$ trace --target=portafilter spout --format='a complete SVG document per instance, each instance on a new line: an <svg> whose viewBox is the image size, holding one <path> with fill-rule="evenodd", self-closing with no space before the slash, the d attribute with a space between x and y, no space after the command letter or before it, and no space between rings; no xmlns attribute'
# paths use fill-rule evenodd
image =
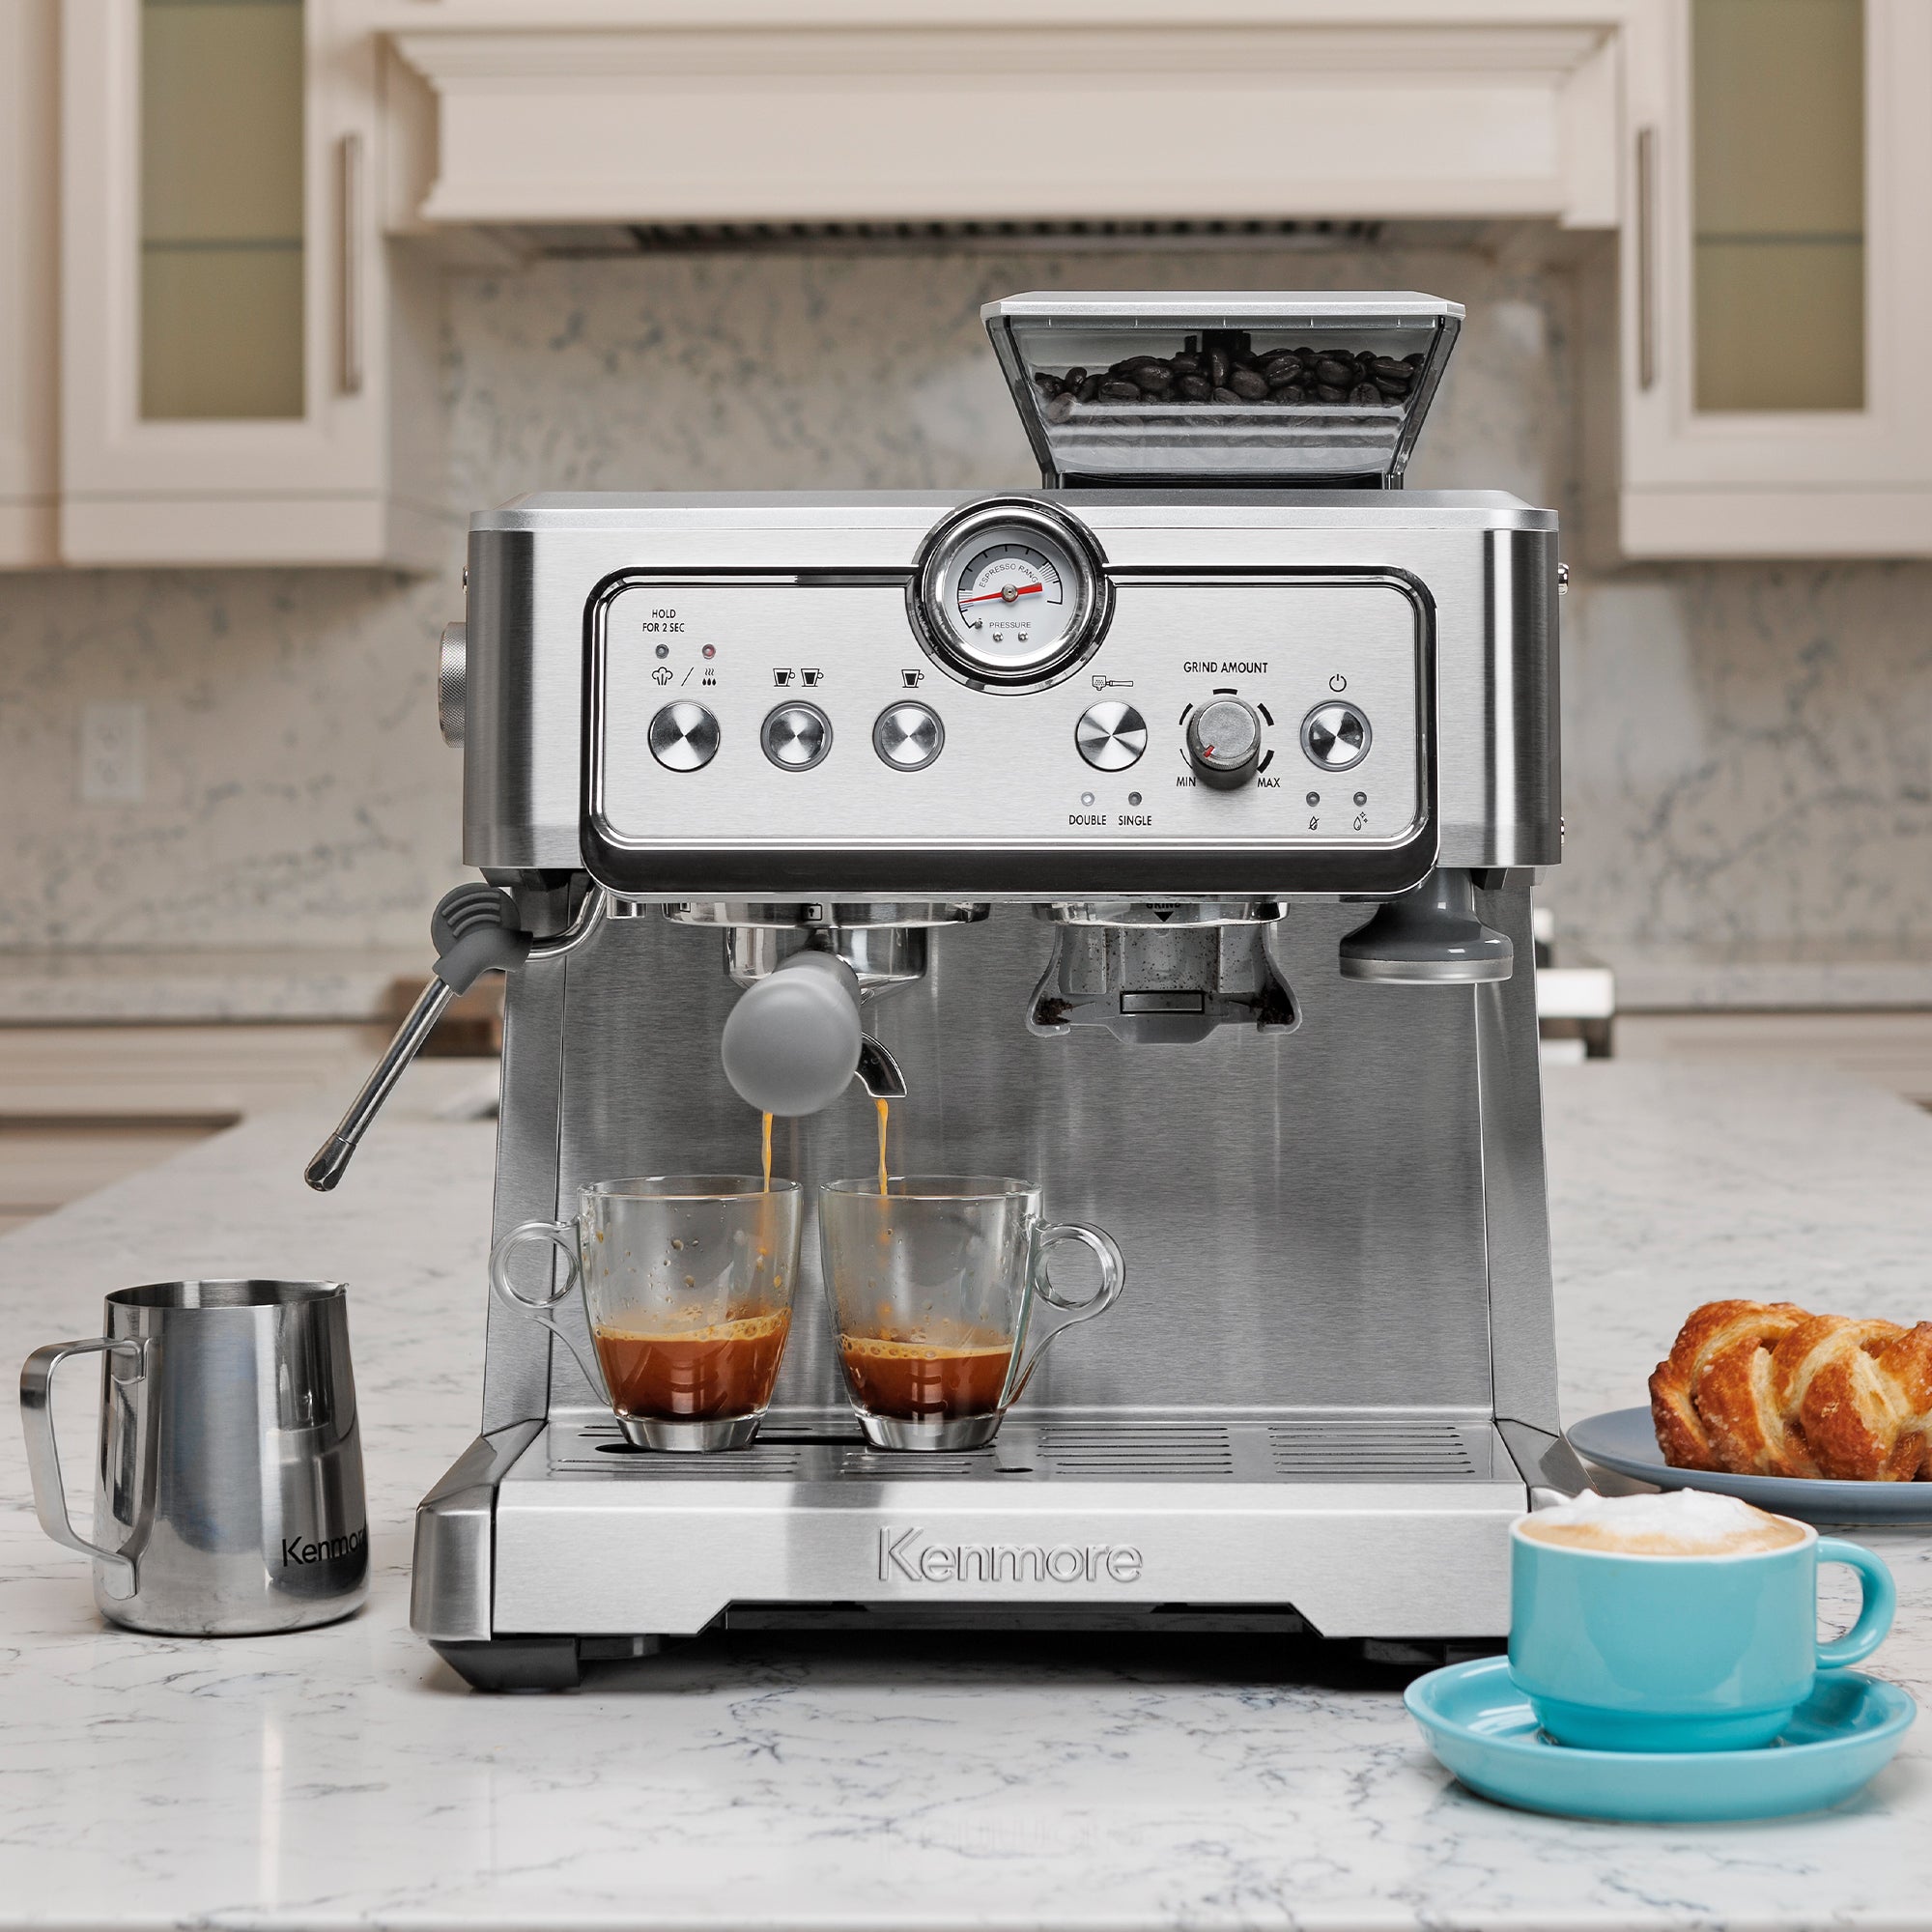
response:
<svg viewBox="0 0 1932 1932"><path fill-rule="evenodd" d="M873 1098L899 1098L907 1093L903 1077L889 1050L865 1031L861 1018L860 981L849 966L833 954L813 950L792 953L746 989L726 1019L721 1040L721 1059L728 1083L754 1110L788 1117L814 1114L835 1101L856 1076Z"/></svg>
<svg viewBox="0 0 1932 1932"><path fill-rule="evenodd" d="M451 1002L488 971L509 971L529 959L552 957L575 948L592 931L605 913L609 897L601 887L591 888L568 928L554 938L538 940L519 927L513 902L505 894L484 883L457 886L439 902L430 925L438 955L429 980L337 1127L304 1169L306 1184L319 1192L334 1189L370 1124Z"/></svg>

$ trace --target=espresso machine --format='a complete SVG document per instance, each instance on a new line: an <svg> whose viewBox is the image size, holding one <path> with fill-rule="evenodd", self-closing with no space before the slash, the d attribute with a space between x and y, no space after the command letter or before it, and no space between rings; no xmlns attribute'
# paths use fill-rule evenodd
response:
<svg viewBox="0 0 1932 1932"><path fill-rule="evenodd" d="M877 1094L890 1094L894 1171L1029 1176L1059 1213L1111 1229L1128 1264L1120 1304L1048 1359L989 1447L922 1456L867 1448L843 1399L811 1235L775 1403L751 1446L697 1457L634 1448L568 1349L490 1300L480 1431L417 1510L412 1624L472 1685L497 1689L573 1685L583 1665L720 1628L937 1627L1282 1631L1417 1646L1505 1633L1510 1521L1584 1481L1559 1435L1530 918L1533 872L1559 860L1556 517L1500 493L1404 491L1404 470L1463 319L1458 304L1412 294L1024 295L988 305L984 321L1041 469L1041 486L995 492L529 496L471 522L465 623L444 634L442 731L465 753L464 855L484 876L439 909L437 977L309 1178L328 1187L442 1006L483 970L508 973L493 1234L573 1210L579 1184L627 1174L755 1171L760 1121L722 1070L726 1019L802 953L838 960L858 988L865 1046L838 1098L777 1123L776 1170L806 1184L872 1171ZM522 1250L526 1293L554 1293L561 1263Z"/></svg>

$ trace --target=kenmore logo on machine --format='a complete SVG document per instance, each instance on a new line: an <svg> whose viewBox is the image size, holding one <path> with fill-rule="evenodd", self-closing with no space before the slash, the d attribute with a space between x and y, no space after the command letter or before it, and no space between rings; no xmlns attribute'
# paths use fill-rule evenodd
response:
<svg viewBox="0 0 1932 1932"><path fill-rule="evenodd" d="M1143 1553L1134 1546L930 1543L919 1527L903 1529L882 1528L879 1533L879 1577L881 1581L1022 1583L1069 1585L1094 1582L1131 1583L1141 1578Z"/></svg>

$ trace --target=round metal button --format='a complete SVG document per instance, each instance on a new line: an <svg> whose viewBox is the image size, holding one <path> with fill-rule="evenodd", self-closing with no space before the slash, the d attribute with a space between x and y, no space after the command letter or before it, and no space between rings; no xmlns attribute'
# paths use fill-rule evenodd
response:
<svg viewBox="0 0 1932 1932"><path fill-rule="evenodd" d="M939 756L944 745L944 728L938 714L923 703L904 701L891 705L876 718L872 733L873 746L881 759L897 770L912 772L927 767Z"/></svg>
<svg viewBox="0 0 1932 1932"><path fill-rule="evenodd" d="M653 757L667 769L683 772L698 770L707 765L717 753L721 738L719 723L713 713L701 704L680 699L663 706L652 720L646 738Z"/></svg>
<svg viewBox="0 0 1932 1932"><path fill-rule="evenodd" d="M1121 771L1134 765L1145 753L1149 734L1145 719L1133 705L1110 699L1088 708L1076 725L1075 740L1081 756L1092 767L1107 771Z"/></svg>
<svg viewBox="0 0 1932 1932"><path fill-rule="evenodd" d="M1324 771L1340 772L1351 769L1369 753L1372 733L1366 716L1353 705L1343 701L1321 704L1307 715L1300 728L1300 742L1307 759Z"/></svg>
<svg viewBox="0 0 1932 1932"><path fill-rule="evenodd" d="M818 765L828 753L832 744L832 727L825 714L811 703L792 702L776 707L766 718L761 728L760 742L767 758L781 769L803 771Z"/></svg>

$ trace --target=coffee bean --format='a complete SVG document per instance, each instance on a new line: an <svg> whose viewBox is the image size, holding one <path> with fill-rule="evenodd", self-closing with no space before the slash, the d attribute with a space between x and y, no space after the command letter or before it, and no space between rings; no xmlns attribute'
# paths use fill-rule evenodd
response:
<svg viewBox="0 0 1932 1932"><path fill-rule="evenodd" d="M1223 331L1219 346L1202 350L1199 337L1187 337L1183 350L1166 358L1144 353L1122 358L1102 373L1075 364L1060 375L1044 370L1030 372L1044 412L1053 423L1066 422L1077 405L1096 402L1243 406L1263 401L1286 407L1304 407L1313 403L1378 409L1406 403L1425 358L1420 353L1399 359L1366 350L1302 345L1253 352L1247 335Z"/></svg>

